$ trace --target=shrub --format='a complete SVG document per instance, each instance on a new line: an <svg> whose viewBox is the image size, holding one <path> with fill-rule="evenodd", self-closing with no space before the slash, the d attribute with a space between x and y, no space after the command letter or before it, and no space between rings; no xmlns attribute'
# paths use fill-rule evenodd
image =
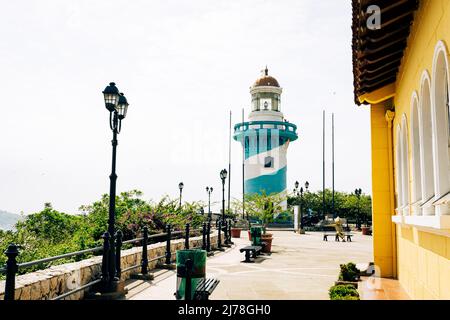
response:
<svg viewBox="0 0 450 320"><path fill-rule="evenodd" d="M360 270L355 267L357 266L353 263L351 262L349 263L340 265L340 269L339 280L342 281L358 281L359 277Z"/></svg>
<svg viewBox="0 0 450 320"><path fill-rule="evenodd" d="M358 291L356 290L354 286L350 285L333 285L329 290L329 296L331 300L360 300Z"/></svg>

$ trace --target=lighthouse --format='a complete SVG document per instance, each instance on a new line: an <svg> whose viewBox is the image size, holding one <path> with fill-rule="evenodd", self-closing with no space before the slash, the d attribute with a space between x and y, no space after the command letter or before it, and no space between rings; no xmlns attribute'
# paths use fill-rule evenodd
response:
<svg viewBox="0 0 450 320"><path fill-rule="evenodd" d="M244 194L264 193L268 195L273 194L286 193L287 163L287 151L290 142L294 141L298 138L296 125L287 121L281 111L281 99L282 89L276 79L268 74L267 66L263 71L261 76L256 81L250 89L251 99L251 111L246 122L236 124L234 128L234 134L233 138L241 143L244 149ZM287 208L286 200L282 205L283 209Z"/></svg>

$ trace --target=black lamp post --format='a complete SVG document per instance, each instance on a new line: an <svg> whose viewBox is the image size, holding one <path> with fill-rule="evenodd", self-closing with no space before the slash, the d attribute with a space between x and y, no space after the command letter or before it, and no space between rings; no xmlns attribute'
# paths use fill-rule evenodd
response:
<svg viewBox="0 0 450 320"><path fill-rule="evenodd" d="M210 201L211 194L213 191L213 187L208 187L207 185L206 190L207 194L208 192L208 219L210 222L211 218L211 214Z"/></svg>
<svg viewBox="0 0 450 320"><path fill-rule="evenodd" d="M182 182L180 182L178 186L179 188L180 193L179 200L179 207L181 211L182 201L182 191L184 187L184 183Z"/></svg>
<svg viewBox="0 0 450 320"><path fill-rule="evenodd" d="M300 233L303 233L303 210L303 194L304 190L302 186L299 190L298 187L299 187L299 183L297 180L295 183L295 187L293 191L295 196L300 197ZM307 181L305 184L305 185L306 190L309 186L309 184Z"/></svg>
<svg viewBox="0 0 450 320"><path fill-rule="evenodd" d="M357 218L356 216L357 224L357 228L360 229L361 229L360 214L360 197L362 193L362 191L360 187L359 189L355 189L355 195L356 195L358 200L357 205Z"/></svg>
<svg viewBox="0 0 450 320"><path fill-rule="evenodd" d="M118 142L117 137L121 129L121 122L126 116L128 105L127 100L124 95L120 93L114 82L111 82L105 89L103 93L106 107L110 114L110 127L113 133L112 148L112 169L110 177L109 215L108 224L109 242L110 240L108 261L102 261L102 264L107 266L101 270L107 270L108 275L104 274L103 278L108 278L106 291L116 291L113 287L113 282L120 280L116 277L115 252L115 208L116 186L117 175L116 174L116 151Z"/></svg>
<svg viewBox="0 0 450 320"><path fill-rule="evenodd" d="M305 192L308 193L309 192L308 187L309 189L309 183L307 180L305 183ZM309 212L308 214L309 211L307 211L308 216L309 216ZM306 209L308 209L307 207Z"/></svg>
<svg viewBox="0 0 450 320"><path fill-rule="evenodd" d="M222 169L220 173L220 177L222 181L222 218L223 224L225 221L225 181L227 177L227 171L226 169Z"/></svg>

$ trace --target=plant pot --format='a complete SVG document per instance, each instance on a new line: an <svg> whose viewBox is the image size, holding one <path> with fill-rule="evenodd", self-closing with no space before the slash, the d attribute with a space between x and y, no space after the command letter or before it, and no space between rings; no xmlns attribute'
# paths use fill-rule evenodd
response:
<svg viewBox="0 0 450 320"><path fill-rule="evenodd" d="M370 227L363 227L361 228L362 230L362 235L369 235L371 234L370 229Z"/></svg>
<svg viewBox="0 0 450 320"><path fill-rule="evenodd" d="M240 228L231 228L231 234L232 238L240 238L241 232L242 229Z"/></svg>
<svg viewBox="0 0 450 320"><path fill-rule="evenodd" d="M263 248L262 252L266 253L270 253L271 251L272 240L273 240L272 234L266 233L267 234L262 234L261 239L261 241L266 243L266 244Z"/></svg>

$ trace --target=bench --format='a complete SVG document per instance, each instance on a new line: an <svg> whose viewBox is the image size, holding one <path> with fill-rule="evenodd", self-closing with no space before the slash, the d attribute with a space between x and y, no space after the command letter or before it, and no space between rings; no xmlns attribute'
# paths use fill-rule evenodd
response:
<svg viewBox="0 0 450 320"><path fill-rule="evenodd" d="M184 265L180 264L177 268L177 277L184 277L186 282L185 283L185 293L184 300L208 300L210 294L214 291L218 284L219 284L220 280L211 278L201 278L197 284L194 291L193 296L191 295L192 291L192 280L193 262L191 259L187 259ZM177 300L181 298L177 289L177 291L174 294Z"/></svg>
<svg viewBox="0 0 450 320"><path fill-rule="evenodd" d="M243 262L247 263L251 262L255 262L250 259L251 257L255 259L260 252L261 252L262 248L261 246L247 246L240 249L240 253L245 252L245 259Z"/></svg>
<svg viewBox="0 0 450 320"><path fill-rule="evenodd" d="M197 283L196 289L194 295L194 300L208 300L210 295L214 291L218 284L219 284L220 280L212 278L202 278L198 284Z"/></svg>
<svg viewBox="0 0 450 320"><path fill-rule="evenodd" d="M328 236L333 236L335 237L335 241L340 242L339 237L337 233L324 233L323 236L323 241L328 241ZM349 233L344 233L344 235L348 242L352 242L351 236L352 238L353 234Z"/></svg>

